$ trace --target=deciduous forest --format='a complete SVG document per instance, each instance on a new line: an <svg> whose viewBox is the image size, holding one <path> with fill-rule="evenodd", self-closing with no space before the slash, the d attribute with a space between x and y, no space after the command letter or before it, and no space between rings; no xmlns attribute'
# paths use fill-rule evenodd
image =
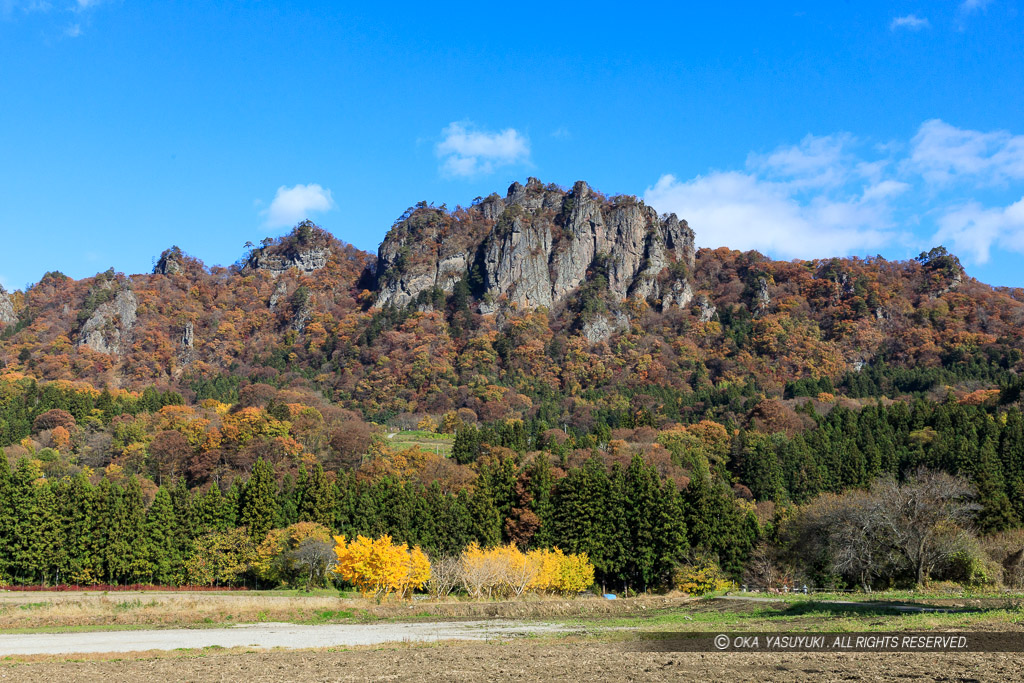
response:
<svg viewBox="0 0 1024 683"><path fill-rule="evenodd" d="M603 590L655 590L679 586L701 568L736 583L877 588L944 580L975 584L1020 583L1024 512L1024 290L989 287L967 276L956 257L939 246L910 261L852 258L784 262L726 249L653 252L654 240L678 240L675 219L653 217L637 238L646 251L627 279L617 257L596 250L579 282L536 306L503 284L501 240L544 229L552 255L576 248L582 194L532 182L502 200L496 195L453 210L421 203L399 218L377 256L359 251L311 223L253 246L231 267L209 267L175 247L161 254L151 274L126 275L112 269L78 281L53 271L26 289L0 295L0 584L298 585L313 574L299 552L307 539L382 537L423 550L435 562L473 547L586 555ZM636 199L591 194L591 224L648 215ZM905 499L930 512L910 525L890 501ZM908 551L909 528L933 529L927 550Z"/></svg>

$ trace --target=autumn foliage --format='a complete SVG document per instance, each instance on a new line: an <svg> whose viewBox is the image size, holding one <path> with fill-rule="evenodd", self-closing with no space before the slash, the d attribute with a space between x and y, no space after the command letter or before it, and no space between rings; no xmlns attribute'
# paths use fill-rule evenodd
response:
<svg viewBox="0 0 1024 683"><path fill-rule="evenodd" d="M484 549L474 542L463 551L460 558L461 578L466 591L473 597L503 598L517 597L528 591L556 593L574 595L586 590L594 581L594 567L590 562L586 553L565 555L560 549L536 549L524 553L513 544L501 545Z"/></svg>
<svg viewBox="0 0 1024 683"><path fill-rule="evenodd" d="M390 536L384 535L375 540L360 535L350 542L343 536L335 536L337 563L333 571L355 586L365 595L374 595L378 600L393 593L403 598L415 589L422 588L430 578L430 563L425 553L417 546L411 549L405 544L395 544Z"/></svg>

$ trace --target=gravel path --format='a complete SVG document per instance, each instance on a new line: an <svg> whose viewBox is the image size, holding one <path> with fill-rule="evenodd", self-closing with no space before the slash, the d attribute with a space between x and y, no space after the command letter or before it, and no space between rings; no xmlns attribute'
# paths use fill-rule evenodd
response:
<svg viewBox="0 0 1024 683"><path fill-rule="evenodd" d="M419 642L445 640L485 640L564 631L565 627L549 624L533 623L527 624L508 621L476 621L472 622L434 622L412 623L302 625L281 623L241 624L231 628L106 631L61 633L0 634L0 656L14 655L125 652L211 647L316 648L378 644L392 642Z"/></svg>

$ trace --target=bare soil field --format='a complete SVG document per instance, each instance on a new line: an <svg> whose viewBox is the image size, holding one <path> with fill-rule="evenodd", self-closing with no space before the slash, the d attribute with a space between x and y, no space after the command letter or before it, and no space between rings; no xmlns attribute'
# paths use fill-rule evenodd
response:
<svg viewBox="0 0 1024 683"><path fill-rule="evenodd" d="M537 681L564 680L607 681L931 681L1024 681L1024 656L1017 654L827 654L643 653L626 651L621 644L588 640L550 642L542 640L522 639L503 643L460 643L429 645L403 645L342 651L319 650L253 653L241 652L212 652L157 656L145 655L119 660L0 662L0 680L23 681L182 681Z"/></svg>
<svg viewBox="0 0 1024 683"><path fill-rule="evenodd" d="M0 681L300 681L369 680L392 681L564 680L849 681L931 680L950 681L1024 681L1024 653L688 653L640 652L627 644L633 632L718 631L884 631L929 630L1014 632L1024 637L1024 608L1018 598L873 598L869 601L746 598L739 596L700 599L679 595L642 597L609 601L590 596L571 599L548 598L506 602L422 601L384 603L328 595L148 593L0 595L0 641L8 637L30 643L54 640L59 649L26 649L12 656L0 656ZM96 646L89 654L24 654L30 652L73 652L78 637L142 642L132 648ZM255 638L218 641L200 637L218 632L299 636L283 643ZM344 633L368 636L379 631L393 635L375 639L320 640L318 636ZM167 629L183 630L185 639L179 643L163 642L175 632ZM112 652L144 646L163 650ZM426 630L428 643L412 635ZM242 621L258 623L229 629ZM950 609L920 609L931 604ZM111 628L145 629L113 632Z"/></svg>

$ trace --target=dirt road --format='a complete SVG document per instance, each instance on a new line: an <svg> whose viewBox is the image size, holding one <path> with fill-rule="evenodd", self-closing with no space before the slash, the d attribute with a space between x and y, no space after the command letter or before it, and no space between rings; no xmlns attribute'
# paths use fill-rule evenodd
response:
<svg viewBox="0 0 1024 683"><path fill-rule="evenodd" d="M290 648L320 648L410 642L430 642L444 640L475 640L506 639L524 635L565 631L564 627L540 623L520 623L508 621L475 621L471 622L436 622L400 623L300 625L283 623L242 624L230 628L141 630L55 633L0 634L0 656L17 655L128 652L190 648L223 647Z"/></svg>

